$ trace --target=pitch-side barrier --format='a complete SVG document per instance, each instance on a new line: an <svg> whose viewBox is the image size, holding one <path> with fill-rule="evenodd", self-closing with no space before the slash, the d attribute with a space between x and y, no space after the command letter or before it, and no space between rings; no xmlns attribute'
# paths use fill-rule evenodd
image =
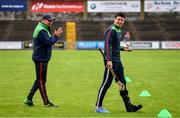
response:
<svg viewBox="0 0 180 118"><path fill-rule="evenodd" d="M127 44L131 46L132 48L133 49L137 49L135 50L141 49L145 49L143 50L149 49L147 50L156 49L180 49L180 41L132 41L128 42L121 42L121 45L125 45ZM1 50L6 49L4 50L24 49L32 49L33 44L32 41L0 41L0 48ZM77 47L74 49L80 50L85 49L90 50L102 48L101 49L105 48L104 47L104 41L76 41L75 47ZM53 45L53 49L60 49L58 50L68 49L68 47L66 45L66 41L59 41Z"/></svg>

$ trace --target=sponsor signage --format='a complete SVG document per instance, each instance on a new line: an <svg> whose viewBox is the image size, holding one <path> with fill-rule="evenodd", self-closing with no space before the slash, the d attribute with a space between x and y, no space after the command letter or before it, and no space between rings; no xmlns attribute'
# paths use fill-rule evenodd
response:
<svg viewBox="0 0 180 118"><path fill-rule="evenodd" d="M0 49L22 49L22 43L19 41L16 42L15 40L14 42L12 41L10 42L0 42Z"/></svg>
<svg viewBox="0 0 180 118"><path fill-rule="evenodd" d="M84 3L80 1L78 2L65 2L57 1L59 2L55 1L45 1L41 0L43 1L32 1L31 4L31 11L34 12L84 12Z"/></svg>
<svg viewBox="0 0 180 118"><path fill-rule="evenodd" d="M120 1L88 1L87 4L87 11L90 12L140 12L140 0L122 0Z"/></svg>
<svg viewBox="0 0 180 118"><path fill-rule="evenodd" d="M32 41L25 41L24 44L24 49L32 48L33 46L33 45Z"/></svg>
<svg viewBox="0 0 180 118"><path fill-rule="evenodd" d="M180 11L180 0L145 0L145 12L176 12Z"/></svg>
<svg viewBox="0 0 180 118"><path fill-rule="evenodd" d="M76 45L77 49L91 49L104 48L104 41L77 41Z"/></svg>
<svg viewBox="0 0 180 118"><path fill-rule="evenodd" d="M158 49L160 48L160 44L157 40L157 42L153 41L155 42L149 41L130 41L132 42L127 42L128 45L129 43L133 50L134 49ZM79 41L76 43L77 49L93 49L104 48L104 41ZM121 42L121 46L124 46L123 42Z"/></svg>
<svg viewBox="0 0 180 118"><path fill-rule="evenodd" d="M159 49L159 42L143 41L132 41L130 44L130 46L134 49Z"/></svg>
<svg viewBox="0 0 180 118"><path fill-rule="evenodd" d="M0 0L0 11L26 11L27 9L27 1L25 0Z"/></svg>
<svg viewBox="0 0 180 118"><path fill-rule="evenodd" d="M24 49L32 49L33 45L32 41L25 41L24 44ZM64 46L64 42L58 42L60 41L56 42L53 46L53 48L57 49L66 47Z"/></svg>
<svg viewBox="0 0 180 118"><path fill-rule="evenodd" d="M162 49L180 49L180 41L163 41L161 42L162 44L161 43Z"/></svg>
<svg viewBox="0 0 180 118"><path fill-rule="evenodd" d="M60 43L59 41L57 42L53 45L53 48L60 49L64 49L65 47L65 46L64 42L61 41Z"/></svg>

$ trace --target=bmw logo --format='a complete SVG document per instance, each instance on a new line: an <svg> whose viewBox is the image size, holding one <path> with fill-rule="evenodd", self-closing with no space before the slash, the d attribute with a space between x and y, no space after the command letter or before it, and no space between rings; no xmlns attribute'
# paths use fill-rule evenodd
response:
<svg viewBox="0 0 180 118"><path fill-rule="evenodd" d="M92 9L95 9L96 7L96 5L94 3L90 5L91 10Z"/></svg>

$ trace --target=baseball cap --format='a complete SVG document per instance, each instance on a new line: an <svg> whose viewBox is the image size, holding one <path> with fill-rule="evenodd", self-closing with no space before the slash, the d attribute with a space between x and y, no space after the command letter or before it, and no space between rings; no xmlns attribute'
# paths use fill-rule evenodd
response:
<svg viewBox="0 0 180 118"><path fill-rule="evenodd" d="M53 20L55 20L55 18L50 15L47 14L43 16L42 19Z"/></svg>

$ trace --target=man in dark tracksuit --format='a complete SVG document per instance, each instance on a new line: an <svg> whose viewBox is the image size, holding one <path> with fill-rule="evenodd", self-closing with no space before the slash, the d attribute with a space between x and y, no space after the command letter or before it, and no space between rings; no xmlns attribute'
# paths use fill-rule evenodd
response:
<svg viewBox="0 0 180 118"><path fill-rule="evenodd" d="M104 78L99 90L96 103L96 112L101 113L108 113L109 111L102 107L104 97L113 80L113 76L111 72L110 73L110 69L113 69L116 75L124 85L126 86L126 82L124 75L124 69L122 63L120 59L120 50L122 50L129 51L128 47L120 47L121 29L124 23L125 17L123 13L117 13L114 20L114 24L113 24L106 30L105 35L105 43L104 52L105 56L107 59L105 62L106 67L105 70L104 74ZM120 94L124 102L125 106L127 112L135 112L142 108L142 105L138 105L138 106L131 104L128 94L127 88L125 87L125 89L123 91L121 88L120 93Z"/></svg>
<svg viewBox="0 0 180 118"><path fill-rule="evenodd" d="M36 72L36 80L35 80L31 90L30 91L27 97L24 101L24 105L25 104L29 106L33 106L33 104L32 99L36 91L39 89L39 90L45 106L47 106L54 107L55 105L49 101L46 90L46 80L48 65L48 63L51 57L52 49L52 45L56 42L63 32L61 27L54 31L53 35L51 35L50 30L52 23L55 19L52 16L48 15L44 15L41 21L42 22L39 22L34 31L33 36L33 49L32 60L34 61Z"/></svg>

